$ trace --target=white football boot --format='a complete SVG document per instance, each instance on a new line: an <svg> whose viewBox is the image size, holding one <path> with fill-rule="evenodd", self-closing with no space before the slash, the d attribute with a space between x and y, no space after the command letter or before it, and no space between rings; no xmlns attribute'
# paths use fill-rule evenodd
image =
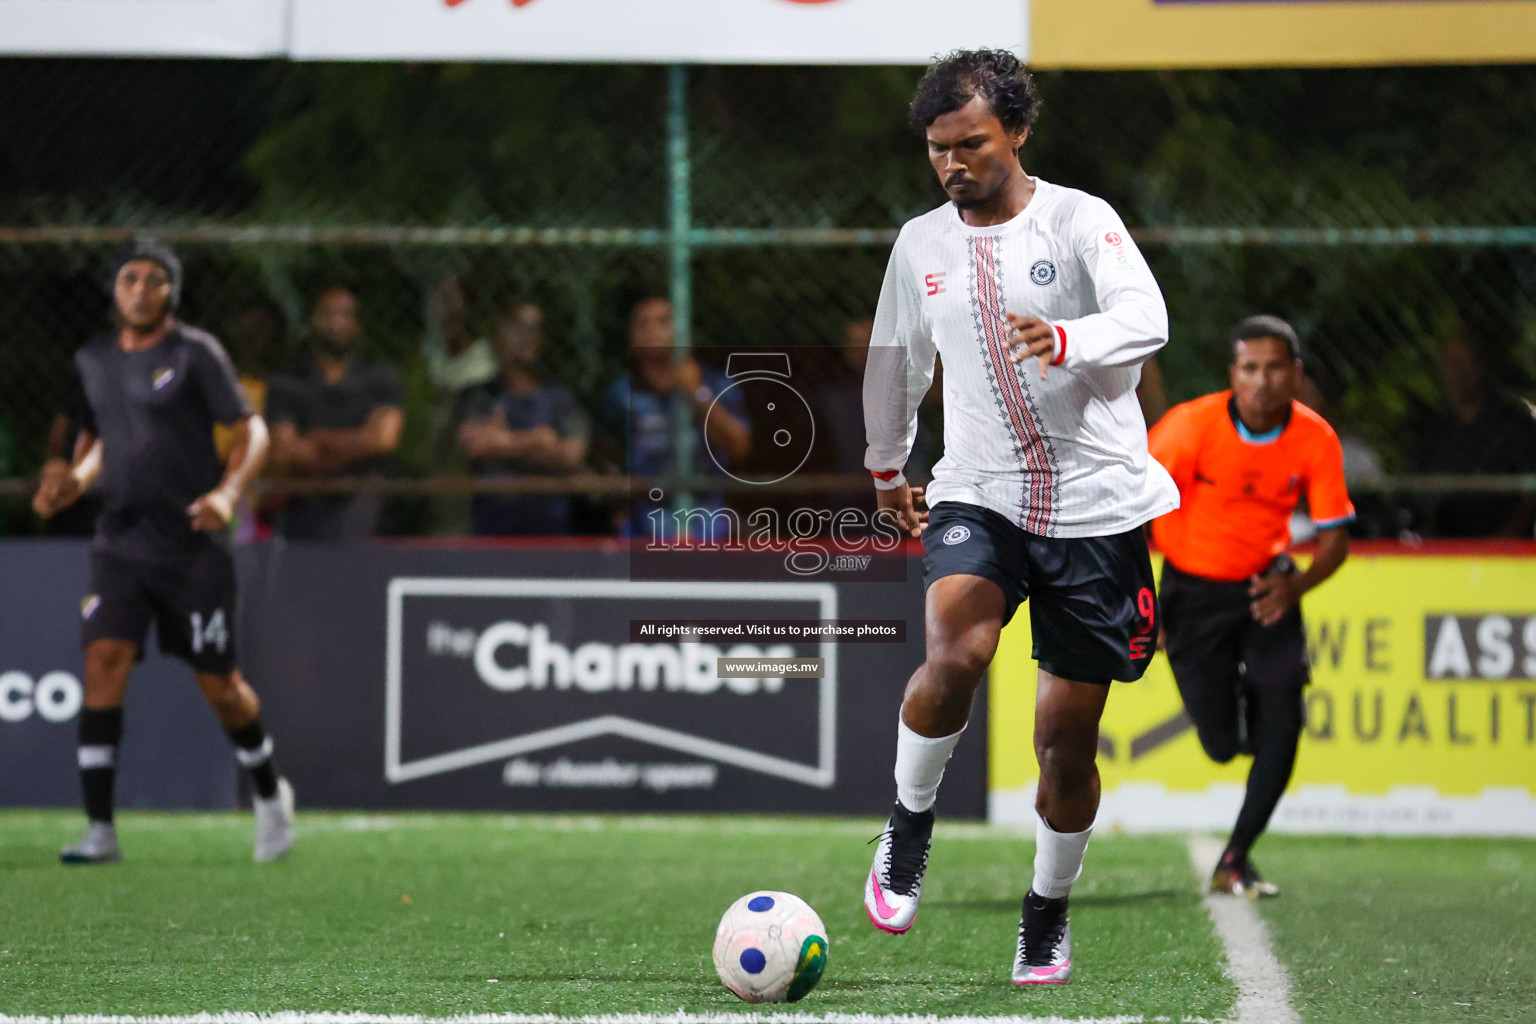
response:
<svg viewBox="0 0 1536 1024"><path fill-rule="evenodd" d="M1071 977L1071 936L1068 912L1068 898L1046 899L1030 891L1024 900L1016 955L1012 970L1012 982L1019 985L1036 984L1066 984Z"/></svg>
<svg viewBox="0 0 1536 1024"><path fill-rule="evenodd" d="M61 850L60 859L63 864L87 864L119 862L122 858L114 823L91 821L81 839Z"/></svg>
<svg viewBox="0 0 1536 1024"><path fill-rule="evenodd" d="M870 920L879 929L896 935L910 930L917 913L929 853L934 816L932 811L910 813L897 802L886 831L877 837L878 845L872 868L865 885L865 907Z"/></svg>
<svg viewBox="0 0 1536 1024"><path fill-rule="evenodd" d="M294 793L291 785L286 778L279 778L276 792L272 798L266 799L256 796L253 801L256 824L254 860L258 862L267 862L280 858L288 852L294 841Z"/></svg>

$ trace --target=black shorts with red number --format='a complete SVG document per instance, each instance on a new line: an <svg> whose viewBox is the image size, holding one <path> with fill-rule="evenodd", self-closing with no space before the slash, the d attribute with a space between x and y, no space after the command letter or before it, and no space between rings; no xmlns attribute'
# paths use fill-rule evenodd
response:
<svg viewBox="0 0 1536 1024"><path fill-rule="evenodd" d="M1144 674L1155 648L1158 609L1153 574L1144 533L1140 527L1110 537L1050 538L1026 532L991 510L967 503L946 501L934 506L922 538L925 549L925 586L947 575L975 575L991 580L1001 588L1006 599L1005 625L1024 601L1029 601L1034 656L1043 670L1070 680L1107 684L1113 680L1134 681Z"/></svg>
<svg viewBox="0 0 1536 1024"><path fill-rule="evenodd" d="M205 543L188 558L163 563L122 558L100 550L91 553L90 591L82 601L82 646L104 638L137 642L142 660L149 627L154 622L161 652L187 662L198 672L225 674L233 671L236 663L235 626L236 578L231 554L217 543Z"/></svg>

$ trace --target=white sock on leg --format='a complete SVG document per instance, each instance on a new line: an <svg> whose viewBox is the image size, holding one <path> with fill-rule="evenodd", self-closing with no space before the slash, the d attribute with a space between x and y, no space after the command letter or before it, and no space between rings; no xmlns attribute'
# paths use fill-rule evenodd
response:
<svg viewBox="0 0 1536 1024"><path fill-rule="evenodd" d="M932 809L947 762L965 729L948 736L932 738L921 736L907 726L904 721L899 721L895 775L898 801L909 811L920 813Z"/></svg>
<svg viewBox="0 0 1536 1024"><path fill-rule="evenodd" d="M1085 852L1092 832L1092 827L1077 833L1056 832L1040 816L1037 821L1033 890L1039 896L1051 899L1065 897L1082 872Z"/></svg>

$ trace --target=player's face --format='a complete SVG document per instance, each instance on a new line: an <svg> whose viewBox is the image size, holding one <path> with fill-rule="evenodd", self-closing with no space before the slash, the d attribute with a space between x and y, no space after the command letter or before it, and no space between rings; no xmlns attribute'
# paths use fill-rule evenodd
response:
<svg viewBox="0 0 1536 1024"><path fill-rule="evenodd" d="M1283 340L1274 338L1261 338L1236 342L1234 349L1234 360L1230 370L1231 384L1240 414L1246 419L1267 419L1280 416L1299 392L1301 376L1301 363L1290 356L1289 348Z"/></svg>
<svg viewBox="0 0 1536 1024"><path fill-rule="evenodd" d="M1027 138L1028 128L1016 134L1008 133L985 99L979 95L959 109L936 118L926 130L928 156L942 186L957 207L968 209L984 206L999 196L1019 169L1018 150Z"/></svg>
<svg viewBox="0 0 1536 1024"><path fill-rule="evenodd" d="M136 260L126 264L120 269L114 284L114 299L117 311L123 322L135 329L142 330L155 327L167 312L171 293L171 283L168 273L154 261Z"/></svg>

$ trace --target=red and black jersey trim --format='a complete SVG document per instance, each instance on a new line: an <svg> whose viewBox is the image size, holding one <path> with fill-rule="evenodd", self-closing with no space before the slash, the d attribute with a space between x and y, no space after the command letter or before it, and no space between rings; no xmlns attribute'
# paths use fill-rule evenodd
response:
<svg viewBox="0 0 1536 1024"><path fill-rule="evenodd" d="M989 237L971 238L968 253L970 298L973 322L994 401L1008 430L1023 480L1023 515L1018 525L1028 532L1044 536L1052 536L1059 502L1059 475L1056 454L1045 435L1030 383L1020 364L1010 361L1008 342L1012 330L1007 320L997 239Z"/></svg>

